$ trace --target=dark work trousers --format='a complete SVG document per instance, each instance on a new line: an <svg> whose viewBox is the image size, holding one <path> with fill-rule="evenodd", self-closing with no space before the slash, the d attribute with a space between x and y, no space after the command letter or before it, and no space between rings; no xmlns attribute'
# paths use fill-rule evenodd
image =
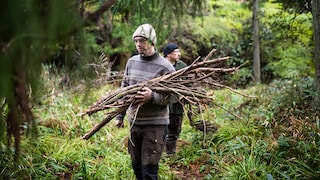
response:
<svg viewBox="0 0 320 180"><path fill-rule="evenodd" d="M169 154L174 154L176 151L176 146L177 140L181 132L181 128L182 124L183 114L170 114L170 123L168 126L168 132L166 142L166 153Z"/></svg>
<svg viewBox="0 0 320 180"><path fill-rule="evenodd" d="M166 125L133 125L130 131L131 138L128 142L128 150L131 157L132 165L135 175L138 180L157 180L158 178L159 161L161 156L164 144L164 136Z"/></svg>

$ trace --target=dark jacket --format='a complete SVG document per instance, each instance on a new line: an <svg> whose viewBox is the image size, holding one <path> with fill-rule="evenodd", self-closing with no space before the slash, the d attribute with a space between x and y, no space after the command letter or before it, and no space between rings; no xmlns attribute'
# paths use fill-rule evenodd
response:
<svg viewBox="0 0 320 180"><path fill-rule="evenodd" d="M177 102L177 103L170 104L169 108L170 114L182 114L184 112L183 107L183 106L184 105L180 104L184 102L179 103L181 102ZM179 70L187 66L183 61L179 60L173 65L175 69L175 70Z"/></svg>

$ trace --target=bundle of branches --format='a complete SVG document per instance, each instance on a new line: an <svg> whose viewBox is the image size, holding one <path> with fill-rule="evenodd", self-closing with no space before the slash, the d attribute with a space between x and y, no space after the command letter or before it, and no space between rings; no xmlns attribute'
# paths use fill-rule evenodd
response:
<svg viewBox="0 0 320 180"><path fill-rule="evenodd" d="M239 68L219 68L211 67L215 64L229 59L229 57L218 58L209 60L209 59L214 51L211 51L209 55L201 62L199 57L190 65L184 68L169 74L164 75L144 82L142 83L129 86L122 88L110 93L105 97L95 103L87 110L80 114L85 115L91 115L97 112L105 110L110 110L106 113L107 117L98 124L93 127L89 132L82 137L82 139L88 139L96 132L117 115L124 112L129 106L137 104L134 97L138 91L145 87L149 87L151 90L159 92L173 92L177 94L189 104L206 104L213 100L211 96L205 91L191 85L193 84L213 85L222 88L232 89L215 81L206 81L206 79L214 76L218 76L222 73L231 73L237 70Z"/></svg>

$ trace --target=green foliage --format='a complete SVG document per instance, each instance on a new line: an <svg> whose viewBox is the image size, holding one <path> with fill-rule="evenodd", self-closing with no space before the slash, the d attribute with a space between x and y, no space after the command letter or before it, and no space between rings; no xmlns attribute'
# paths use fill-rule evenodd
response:
<svg viewBox="0 0 320 180"><path fill-rule="evenodd" d="M282 11L282 7L281 4L271 3L265 3L263 8L261 9L262 17L260 21L261 25L261 52L267 65L266 68L272 69L273 73L279 77L284 78L293 78L297 76L313 76L314 72L312 62L312 48L310 45L312 41L312 18L310 13L300 14L292 14Z"/></svg>
<svg viewBox="0 0 320 180"><path fill-rule="evenodd" d="M239 69L240 70L231 75L227 75L225 78L227 79L228 84L230 84L232 86L240 87L244 87L248 85L252 78L252 72L251 68L247 67L243 67Z"/></svg>
<svg viewBox="0 0 320 180"><path fill-rule="evenodd" d="M124 32L128 33L125 36L131 35L135 28L139 25L144 23L148 23L152 24L155 28L157 33L157 43L161 46L166 37L168 31L172 31L175 30L177 22L179 25L181 21L185 16L192 16L192 17L201 15L206 6L206 1L198 0L176 1L169 0L161 1L157 0L151 1L140 1L129 0L125 1L119 1L113 5L112 9L112 13L114 21L114 25L122 26L122 29L113 29L114 35L118 33ZM124 44L124 43L128 42L125 38L123 44L117 44L121 49L123 45L127 46L131 44Z"/></svg>
<svg viewBox="0 0 320 180"><path fill-rule="evenodd" d="M81 179L102 179L106 177L113 179L119 179L119 175L128 179L133 179L132 173L128 173L131 169L128 155L121 155L121 152L114 151L110 151L110 148L103 146L97 142L95 143L78 139L69 140L61 138L56 138L52 136L41 136L37 142L30 142L22 145L25 149L31 151L23 151L21 154L21 164L15 173L10 173L9 179L15 178L24 179L30 179L28 178L37 179L45 178L52 179L64 178ZM5 166L7 170L14 167L14 163L9 161ZM3 171L1 177L4 177L6 171Z"/></svg>
<svg viewBox="0 0 320 180"><path fill-rule="evenodd" d="M129 0L125 1L120 1L116 3L113 7L113 13L117 15L123 16L127 13L131 13L133 19L126 19L129 20L138 20L138 24L146 22L152 22L156 23L155 27L160 27L160 23L166 22L165 19L172 19L172 17L176 17L174 19L179 21L183 15L188 14L192 16L198 15L202 13L202 10L205 6L206 1L198 0L188 0L183 2L181 1L164 0L160 1L159 0L151 1L140 1Z"/></svg>
<svg viewBox="0 0 320 180"><path fill-rule="evenodd" d="M226 28L227 27L235 32L240 31L240 33L243 29L243 24L247 19L247 18L251 17L251 13L250 10L241 3L235 1L229 0L225 1L217 0L215 1L211 1L210 0L209 5L212 9L210 9L214 16L220 21L224 23L225 23Z"/></svg>
<svg viewBox="0 0 320 180"><path fill-rule="evenodd" d="M242 4L234 1L210 1L209 4L208 13L203 16L204 17L196 18L195 25L190 26L192 27L191 31L193 35L200 38L204 47L211 48L215 48L221 51L219 55L221 56L226 55L230 55L230 49L234 49L239 42L239 34L241 34L243 30L243 25L247 20L250 16L250 11L242 6Z"/></svg>
<svg viewBox="0 0 320 180"><path fill-rule="evenodd" d="M298 13L304 13L311 12L311 0L276 0L276 2L282 3L284 4L284 8L289 11L294 10Z"/></svg>
<svg viewBox="0 0 320 180"><path fill-rule="evenodd" d="M96 38L98 38L94 35L90 33L87 33L85 37L86 43L85 41L85 45L89 51L93 54L98 54L106 51L104 51L104 50L100 45L96 43ZM109 53L107 50L106 52Z"/></svg>
<svg viewBox="0 0 320 180"><path fill-rule="evenodd" d="M118 39L122 39L122 46L119 46L113 49L112 50L111 52L109 51L106 52L115 53L120 53L125 51L129 52L133 52L135 51L135 47L133 43L132 36L131 36L133 33L136 27L131 29L126 28L127 25L122 23L115 23L114 27L113 36L114 38Z"/></svg>
<svg viewBox="0 0 320 180"><path fill-rule="evenodd" d="M8 77L17 66L21 66L28 69L28 73L30 73L30 79L37 79L38 75L41 70L41 62L48 58L59 49L58 48L57 44L66 40L70 42L80 43L75 36L69 37L77 33L81 33L80 28L80 23L77 11L71 2L68 3L60 0L52 2L48 4L30 0L18 2L19 6L14 5L9 2L2 5L3 13L7 13L7 15L1 15L1 22L3 22L1 30L2 37L1 41L9 45L5 52L1 53L1 59L0 63L1 71L1 77ZM1 87L3 92L10 91L10 86ZM0 79L3 82L10 81L10 77L5 80ZM2 85L8 85L10 82L1 84ZM38 83L33 83L31 82L32 86ZM82 38L78 38L79 41Z"/></svg>
<svg viewBox="0 0 320 180"><path fill-rule="evenodd" d="M223 91L215 94L216 102L223 102L224 108L239 107L232 110L241 114L242 120L238 119L231 120L229 116L224 116L221 109L217 108L212 109L214 116L214 122L218 123L219 127L216 133L206 135L206 140L208 147L204 151L211 149L210 157L214 160L214 167L216 170L206 176L210 179L220 178L225 179L281 179L285 178L290 179L298 179L303 176L308 179L319 178L318 167L319 158L317 145L319 142L319 130L316 124L315 118L310 118L314 113L309 108L311 99L314 95L310 89L310 85L313 85L312 80L304 79L300 81L288 82L276 82L267 86L256 86L250 89L246 89L246 94L258 94L257 98L249 99L236 95L230 95L230 93ZM196 135L190 136L193 142L201 142L201 136ZM181 154L188 151L196 146L179 150Z"/></svg>
<svg viewBox="0 0 320 180"><path fill-rule="evenodd" d="M305 77L314 75L314 69L312 59L312 17L310 13L306 13L296 14L291 11L283 11L283 7L281 3L277 3L274 1L265 1L260 3L259 15L260 31L260 43L262 78L263 82L269 82L275 78L292 78L295 76L303 76ZM230 79L227 77L230 82L234 84L243 85L249 84L251 80L252 48L252 10L248 8L246 3L241 3L234 1L209 1L209 7L213 8L209 11L213 14L208 18L211 20L204 20L204 24L209 28L202 31L197 28L205 38L208 33L213 40L202 40L205 47L215 46L219 51L219 55L228 55L233 58L228 62L228 66L237 66L242 65L249 60L248 68ZM225 27L222 32L226 35L219 34L218 36L214 36L220 27ZM216 22L221 22L222 26ZM230 33L232 36L226 36Z"/></svg>
<svg viewBox="0 0 320 180"><path fill-rule="evenodd" d="M281 47L280 46L278 51L279 53L278 59L279 57L279 61L275 61L268 64L274 70L274 74L282 78L286 78L293 79L299 77L305 77L312 76L316 72L315 71L310 50L306 49L304 45L295 44L285 49Z"/></svg>
<svg viewBox="0 0 320 180"><path fill-rule="evenodd" d="M227 26L225 22L219 18L217 18L210 16L206 16L200 19L198 19L194 22L196 22L198 26L193 26L193 35L203 38L203 43L207 42L206 46L210 47L218 47L224 44L227 48L229 44L225 44L230 42L230 45L237 40L237 37L233 34L231 33L232 29L231 28ZM210 22L215 22L213 23L208 23Z"/></svg>

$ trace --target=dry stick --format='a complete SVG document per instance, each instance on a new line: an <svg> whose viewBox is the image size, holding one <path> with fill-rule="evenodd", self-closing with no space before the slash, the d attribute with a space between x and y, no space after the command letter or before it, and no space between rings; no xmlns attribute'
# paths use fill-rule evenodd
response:
<svg viewBox="0 0 320 180"><path fill-rule="evenodd" d="M186 67L179 70L177 71L180 72L176 74L183 74L187 71L192 68L194 64L196 64L200 59L200 55L192 64ZM179 75L175 75L171 77L173 78L172 79L178 76Z"/></svg>
<svg viewBox="0 0 320 180"><path fill-rule="evenodd" d="M96 112L101 111L106 109L115 108L120 108L125 106L129 106L129 105L133 100L131 97L130 99L124 100L120 100L112 103L108 103L108 104L95 107L90 108L90 109L85 112L79 115L83 115L88 114L89 116Z"/></svg>
<svg viewBox="0 0 320 180"><path fill-rule="evenodd" d="M212 49L209 53L205 58L204 61L207 61L213 54L216 50L217 49Z"/></svg>
<svg viewBox="0 0 320 180"><path fill-rule="evenodd" d="M157 84L162 84L156 81L152 80L146 83L140 84L136 86L133 86L129 88L123 88L114 92L115 93L109 94L110 95L106 98L105 98L101 101L99 101L92 106L91 107L89 110L82 114L82 115L87 114L92 115L92 114L101 110L104 110L108 108L108 106L104 106L103 104L112 104L113 107L114 106L117 104L113 104L119 100L119 97L123 97L128 95L129 94L135 94L141 87L146 86L151 87L149 88L153 89L152 85ZM203 69L204 70L208 71L209 70L216 70L217 72L221 72L234 71L234 69L225 69L225 70L221 68L203 68ZM206 78L204 77L201 78L196 80L200 80ZM190 71L194 71L197 69L194 69ZM214 73L209 73L209 75L215 73L213 72ZM201 71L202 69L202 68L199 68Z"/></svg>
<svg viewBox="0 0 320 180"><path fill-rule="evenodd" d="M106 102L111 101L115 101L119 99L119 98L129 94L131 93L133 94L138 90L135 88L141 88L141 87L143 83L139 84L133 85L132 86L128 86L124 88L119 89L113 92L108 94L108 96L103 99L102 99L98 101L93 105L91 107L95 106L99 106L99 104L104 104Z"/></svg>
<svg viewBox="0 0 320 180"><path fill-rule="evenodd" d="M150 87L153 91L162 92L173 92L187 99L189 99L191 99L184 96L192 96L196 101L200 101L198 99L204 98L208 98L206 94L201 92L195 91L193 91L189 89L184 89L172 87L170 87L164 86L160 84L158 85L162 87L154 86L156 87ZM89 114L97 112L103 110L111 108L119 108L124 106L127 104L131 104L129 103L133 100L132 98L128 100L120 100L113 103L100 106L93 108L90 109L88 113ZM188 100L190 101L192 100Z"/></svg>
<svg viewBox="0 0 320 180"><path fill-rule="evenodd" d="M188 96L192 97L196 99L201 98L199 99L206 98L207 98L207 94L193 90L186 88L186 89L171 87L166 86L159 84L159 86L151 86L150 89L154 91L165 92L173 92L181 96ZM103 104L98 106L92 107L88 110L80 115L83 115L88 114L89 116L99 111L111 108L115 108L118 107L118 108L122 107L131 102L132 102L133 98L128 98L130 99L118 99L118 101L113 101L106 104ZM196 80L200 80L202 79L198 79ZM191 98L187 98L185 99L189 99ZM136 92L136 90L133 91Z"/></svg>
<svg viewBox="0 0 320 180"><path fill-rule="evenodd" d="M201 98L205 98L207 97L206 94L200 94L196 95L198 96L197 98L194 93L195 93L194 91L186 90L179 89L175 88L173 88L172 91L179 95L179 97L184 99L190 103L191 104L195 104L200 101L199 98L200 97ZM198 93L197 91L196 93Z"/></svg>
<svg viewBox="0 0 320 180"><path fill-rule="evenodd" d="M109 122L115 117L119 114L125 112L126 110L129 106L129 104L128 104L124 106L115 111L110 112L107 117L106 117L99 123L92 128L89 132L84 135L81 139L85 139L86 140L88 139L94 134L98 131L106 124ZM181 94L194 94L191 92L183 91L179 89L172 90L172 89L168 91L173 91L179 92L177 91L184 92ZM153 89L155 90L163 91L167 91L169 90L165 88L158 88L160 87ZM203 98L208 97L197 92L197 96L199 96ZM198 102L199 102L199 100L195 100Z"/></svg>
<svg viewBox="0 0 320 180"><path fill-rule="evenodd" d="M218 87L223 88L225 88L233 92L241 95L242 96L250 98L257 98L257 96L250 96L242 93L238 91L227 86L216 83L209 83L211 84Z"/></svg>
<svg viewBox="0 0 320 180"><path fill-rule="evenodd" d="M212 102L214 105L224 110L234 116L240 119L241 120L243 119L241 117L237 115L225 108L220 105L216 104L217 103Z"/></svg>
<svg viewBox="0 0 320 180"><path fill-rule="evenodd" d="M215 62L223 61L229 59L229 57L222 57L224 58L219 58L203 62L195 63L199 58L192 64L191 65L179 70L169 74L152 79L143 84L153 83L159 81L165 81L180 76L187 71L192 71L190 70L195 69L198 67L208 64L217 63ZM127 87L117 90L110 94L105 98L99 101L92 106L101 106L99 105L106 103L104 102L110 101L117 100L119 97L127 95L129 92L133 92L136 91L136 88L140 88L143 87L142 84L138 84L134 85L128 86ZM89 111L88 114L90 114Z"/></svg>
<svg viewBox="0 0 320 180"><path fill-rule="evenodd" d="M195 101L198 101L199 103L199 97L200 99L204 98L208 98L208 97L206 94L202 94L196 91L197 92L193 91L189 91L183 90L177 88L173 88L169 91L175 92L177 94L182 96L186 98L187 99L189 99L193 97ZM157 88L152 88L153 90L158 91L164 91L169 89L164 89L160 87L155 87ZM188 98L185 97L185 96L190 97ZM211 100L212 98L209 97Z"/></svg>
<svg viewBox="0 0 320 180"><path fill-rule="evenodd" d="M110 121L117 115L121 113L125 112L128 107L133 104L133 99L129 100L119 99L135 93L140 89L145 86L149 87L154 90L165 92L174 92L181 95L190 102L196 104L196 102L201 103L201 99L206 99L209 97L204 93L199 92L191 90L187 88L187 90L176 88L170 86L170 80L174 80L175 78L183 76L186 72L193 73L197 73L203 71L216 71L220 72L236 70L234 68L230 70L226 70L221 68L200 68L203 66L207 66L213 63L229 59L229 57L220 58L211 60L207 60L212 54L216 50L212 50L203 62L196 63L200 58L195 61L191 65L170 74L164 75L157 78L152 79L147 82L125 87L114 92L110 94L104 99L100 100L90 107L84 114L88 114L90 115L98 111L107 109L113 107L118 107L118 110L109 112L107 117L93 128L81 138L83 139L89 139L94 133L98 131L106 124ZM151 87L156 84L161 87ZM190 82L195 82L189 79L193 77L188 77ZM168 84L168 87L164 86ZM225 88L229 88L226 85ZM210 74L215 74L211 72Z"/></svg>
<svg viewBox="0 0 320 180"><path fill-rule="evenodd" d="M223 57L210 60L205 61L201 61L201 62L195 64L194 67L201 67L202 65L202 67L209 64L213 64L218 62L227 60L231 57L227 56L225 57Z"/></svg>
<svg viewBox="0 0 320 180"><path fill-rule="evenodd" d="M94 126L89 132L84 135L81 139L85 139L86 140L88 139L94 134L98 131L106 124L111 121L114 117L123 112L128 108L129 104L128 104L124 106L123 107L118 109L117 111L113 111L109 113L107 117L103 119L100 123ZM162 89L158 88L156 88L160 91L169 91L167 90L169 89L161 88ZM175 91L171 89L172 90L168 90L171 91Z"/></svg>
<svg viewBox="0 0 320 180"><path fill-rule="evenodd" d="M203 67L199 67L199 68L191 70L190 72L200 72L198 71L203 72L201 71L207 72L207 71L212 73L216 73L219 72L217 73L225 72L223 73L233 72L239 69L238 67L230 68L219 68Z"/></svg>
<svg viewBox="0 0 320 180"><path fill-rule="evenodd" d="M117 111L115 111L110 114L106 117L99 123L94 126L91 130L82 137L80 138L82 139L88 140L86 139L88 139L94 134L98 131L106 124L112 120L115 116L119 114L119 112L123 112L125 109L125 107L124 107L122 108L121 108Z"/></svg>
<svg viewBox="0 0 320 180"><path fill-rule="evenodd" d="M194 62L190 65L186 67L171 73L151 80L151 81L166 80L175 78L181 75L181 74L185 74L185 72L190 71L194 69L197 69L198 67L205 66L209 64L213 64L218 62L227 60L231 57L221 57L223 58L219 58L211 60L204 61L196 63L200 58L199 58Z"/></svg>
<svg viewBox="0 0 320 180"><path fill-rule="evenodd" d="M138 92L136 91L142 87L137 86L139 87L126 88L129 90L122 90L125 88L116 91L105 98L99 101L90 107L84 114L92 115L94 113L99 111L100 110L104 110L104 108L101 109L102 106L103 108L103 104L112 104L118 102L119 98L121 101L121 97L123 97L127 96L131 94L136 94L134 93ZM109 97L110 96L112 97Z"/></svg>

